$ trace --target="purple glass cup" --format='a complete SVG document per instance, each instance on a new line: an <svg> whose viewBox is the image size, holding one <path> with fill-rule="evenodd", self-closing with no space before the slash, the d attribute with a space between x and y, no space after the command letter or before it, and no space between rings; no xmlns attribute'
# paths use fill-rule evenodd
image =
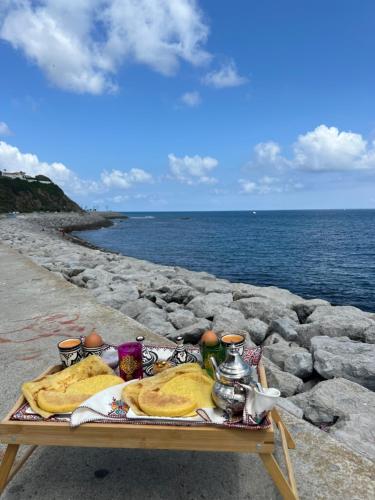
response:
<svg viewBox="0 0 375 500"><path fill-rule="evenodd" d="M143 378L142 351L142 342L129 342L118 346L119 366L120 377L125 381L128 381L134 379L139 379Z"/></svg>

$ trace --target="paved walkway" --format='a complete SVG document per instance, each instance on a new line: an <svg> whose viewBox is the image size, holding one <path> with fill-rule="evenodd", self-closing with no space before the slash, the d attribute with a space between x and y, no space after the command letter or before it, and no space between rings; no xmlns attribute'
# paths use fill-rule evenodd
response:
<svg viewBox="0 0 375 500"><path fill-rule="evenodd" d="M39 500L96 498L96 500L128 498L132 500L156 499L173 500L177 497L182 500L208 499L269 500L280 498L270 479L256 456L233 454L128 450L115 450L49 447L38 449L5 491L3 498L7 500L35 498ZM18 396L21 383L37 375L48 366L59 362L56 343L65 337L85 334L95 327L108 342L119 343L143 334L149 339L163 344L165 340L149 332L142 326L118 312L99 304L84 290L78 288L40 267L7 246L0 244L0 356L1 370L0 393L0 413L3 417ZM291 452L301 499L369 500L375 498L374 482L375 468L371 462L357 455L309 424L285 413L285 418L299 448Z"/></svg>

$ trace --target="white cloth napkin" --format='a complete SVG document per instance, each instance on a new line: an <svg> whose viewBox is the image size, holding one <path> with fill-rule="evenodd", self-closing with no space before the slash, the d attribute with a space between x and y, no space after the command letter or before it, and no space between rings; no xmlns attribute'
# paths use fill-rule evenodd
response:
<svg viewBox="0 0 375 500"><path fill-rule="evenodd" d="M123 410L121 396L124 386L136 382L130 381L106 389L96 394L84 402L75 410L71 413L70 423L71 427L76 427L82 424L95 421L116 422L128 422L132 420L156 422L166 422L180 424L184 423L192 425L207 422L218 424L223 424L225 420L223 413L220 409L216 408L198 409L199 416L191 417L183 417L177 418L163 417L141 416L137 415L130 409Z"/></svg>

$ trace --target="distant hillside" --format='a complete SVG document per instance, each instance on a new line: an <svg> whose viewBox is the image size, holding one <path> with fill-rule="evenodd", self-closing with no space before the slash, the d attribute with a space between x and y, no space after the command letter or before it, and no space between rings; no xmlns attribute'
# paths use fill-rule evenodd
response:
<svg viewBox="0 0 375 500"><path fill-rule="evenodd" d="M14 179L0 175L0 212L11 212L16 211L21 212L44 211L71 211L78 212L82 211L80 207L64 194L63 190L53 183L31 182L19 178ZM40 181L50 180L44 176L38 176Z"/></svg>

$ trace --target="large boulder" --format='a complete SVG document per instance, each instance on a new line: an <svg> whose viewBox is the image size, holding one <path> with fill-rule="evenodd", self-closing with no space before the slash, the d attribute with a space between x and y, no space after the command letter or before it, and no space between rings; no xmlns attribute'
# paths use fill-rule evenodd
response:
<svg viewBox="0 0 375 500"><path fill-rule="evenodd" d="M120 311L124 314L134 319L135 319L144 311L149 308L157 308L157 305L149 300L144 298L139 298L139 299L128 302L121 306Z"/></svg>
<svg viewBox="0 0 375 500"><path fill-rule="evenodd" d="M208 279L198 278L190 276L191 277L186 278L186 282L192 287L197 290L201 293L206 294L215 292L216 293L231 293L232 289L232 284L226 280L216 279Z"/></svg>
<svg viewBox="0 0 375 500"><path fill-rule="evenodd" d="M267 346L275 344L280 342L287 343L287 342L280 334L276 333L271 333L273 334L268 335L264 341L262 342L262 346Z"/></svg>
<svg viewBox="0 0 375 500"><path fill-rule="evenodd" d="M251 298L245 298L234 301L230 307L240 310L246 318L257 318L269 324L275 319L282 318L288 318L298 324L298 318L296 312L287 307L282 303L268 298L260 297L253 297Z"/></svg>
<svg viewBox="0 0 375 500"><path fill-rule="evenodd" d="M351 414L340 418L336 424L329 428L329 435L342 442L357 452L359 451L370 459L375 462L375 438L374 415L359 414Z"/></svg>
<svg viewBox="0 0 375 500"><path fill-rule="evenodd" d="M214 314L212 328L215 332L220 333L224 332L231 333L240 330L246 329L247 321L241 312L227 307L222 307L219 311Z"/></svg>
<svg viewBox="0 0 375 500"><path fill-rule="evenodd" d="M191 325L196 322L197 319L191 311L184 309L178 309L173 312L168 313L168 319L173 325L176 329L181 329Z"/></svg>
<svg viewBox="0 0 375 500"><path fill-rule="evenodd" d="M229 306L232 302L232 294L228 293L210 293L206 295L200 295L194 298L188 303L187 308L193 312L196 317L205 318L213 318L215 314L220 312L223 307Z"/></svg>
<svg viewBox="0 0 375 500"><path fill-rule="evenodd" d="M312 356L306 349L289 344L285 342L280 342L267 346L263 346L263 354L267 357L281 369L300 378L305 378L312 374L313 366Z"/></svg>
<svg viewBox="0 0 375 500"><path fill-rule="evenodd" d="M303 300L300 296L296 295L289 291L285 289L278 288L273 286L265 287L260 287L251 285L241 284L232 285L233 297L235 301L245 298L260 297L266 298L280 303L287 307L291 307L295 304L300 302Z"/></svg>
<svg viewBox="0 0 375 500"><path fill-rule="evenodd" d="M139 298L139 293L138 289L136 285L131 283L124 283L118 282L116 283L111 283L109 286L111 290L119 294L121 294L123 302L131 301L135 300Z"/></svg>
<svg viewBox="0 0 375 500"><path fill-rule="evenodd" d="M311 339L311 352L313 353L315 370L324 378L329 379L336 377L342 377L355 382L375 391L375 344L366 344L351 340L347 337L332 338L325 336L318 336Z"/></svg>
<svg viewBox="0 0 375 500"><path fill-rule="evenodd" d="M247 320L246 328L248 331L253 342L258 345L262 343L264 340L266 336L268 328L267 324L259 319L255 318L251 318Z"/></svg>
<svg viewBox="0 0 375 500"><path fill-rule="evenodd" d="M155 308L148 308L138 315L137 321L149 328L153 332L163 336L168 336L172 334L176 331L172 324L167 320L167 313L161 309Z"/></svg>
<svg viewBox="0 0 375 500"><path fill-rule="evenodd" d="M289 397L299 392L303 389L303 381L297 377L292 374L287 372L283 372L279 367L270 360L264 356L262 358L266 373L268 383L269 387L274 387L280 390L281 396L285 397Z"/></svg>
<svg viewBox="0 0 375 500"><path fill-rule="evenodd" d="M309 323L319 322L323 321L329 317L344 319L352 321L358 318L370 318L370 313L365 312L360 309L353 306L342 306L322 305L315 308L312 314L308 317L306 322Z"/></svg>
<svg viewBox="0 0 375 500"><path fill-rule="evenodd" d="M100 284L98 286L107 284L111 282L113 278L113 275L102 269L98 268L93 269L87 268L86 268L80 276L85 283L89 281L96 281Z"/></svg>
<svg viewBox="0 0 375 500"><path fill-rule="evenodd" d="M334 424L338 419L343 418L349 415L367 415L371 417L373 422L375 421L375 393L354 382L341 378L338 378L321 382L316 385L310 391L295 395L290 400L304 411L304 416L313 423L317 425L322 424Z"/></svg>
<svg viewBox="0 0 375 500"><path fill-rule="evenodd" d="M167 285L158 290L161 294L161 296L167 303L174 302L181 304L186 304L192 300L192 299L200 294L192 288L188 286L178 285Z"/></svg>
<svg viewBox="0 0 375 500"><path fill-rule="evenodd" d="M365 334L370 328L375 326L375 323L370 314L362 311L360 309L350 306L318 306L308 318L306 324L296 326L299 343L306 348L310 348L312 338L318 336L341 337L345 336L355 340L364 340Z"/></svg>
<svg viewBox="0 0 375 500"><path fill-rule="evenodd" d="M305 323L307 318L311 315L318 306L329 306L330 304L328 301L320 299L310 299L308 300L304 300L301 302L295 303L292 307L296 312L301 323Z"/></svg>
<svg viewBox="0 0 375 500"><path fill-rule="evenodd" d="M363 332L363 337L361 340L364 342L371 344L375 344L375 326L371 326Z"/></svg>
<svg viewBox="0 0 375 500"><path fill-rule="evenodd" d="M211 322L203 318L198 320L193 324L181 329L177 330L170 334L168 334L168 339L175 341L178 336L182 336L185 343L197 343L202 335L205 331L211 329Z"/></svg>
<svg viewBox="0 0 375 500"><path fill-rule="evenodd" d="M295 328L296 324L295 322L285 318L277 319L272 321L268 328L268 333L279 333L285 340L290 341L296 341L298 336L297 332Z"/></svg>

